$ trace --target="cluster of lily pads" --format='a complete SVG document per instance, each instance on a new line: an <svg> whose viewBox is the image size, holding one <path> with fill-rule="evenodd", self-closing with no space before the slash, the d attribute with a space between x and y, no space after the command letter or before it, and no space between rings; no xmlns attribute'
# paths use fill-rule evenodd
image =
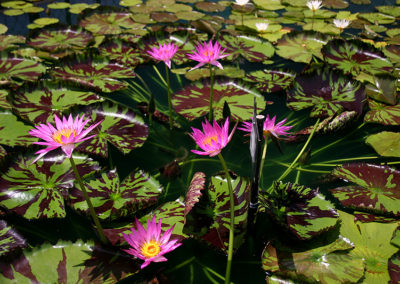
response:
<svg viewBox="0 0 400 284"><path fill-rule="evenodd" d="M119 8L81 4L78 25L61 24L42 16L30 25L31 32L26 36L6 34L7 26L0 26L0 120L0 259L0 283L30 282L49 283L109 283L151 280L160 272L175 281L189 282L193 272L189 272L184 280L173 274L185 269L192 271L195 261L208 281L229 281L230 271L224 279L223 266L217 268L188 253L193 243L205 243L217 257L234 252L231 281L238 282L251 275L240 275L234 269L241 266L240 256L245 249L256 261L256 269L268 283L397 283L400 278L400 220L400 172L396 167L400 153L400 102L397 86L400 62L399 32L394 23L400 15L398 6L377 6L377 12L353 13L344 10L350 5L347 1L264 0L211 2L162 0L153 1L121 0ZM65 153L59 147L39 158L33 154L42 148L31 130L41 124L53 125L56 118L71 115L89 118L93 137L75 146L72 157L97 217L104 228L105 242L91 228L90 208ZM206 66L194 69L193 52L203 41L217 44L225 51L215 70ZM343 157L339 150L330 152L331 161L315 162L319 153L347 143L355 133L360 136L356 143L369 150L369 155ZM9 1L1 4L6 15L41 12L37 1ZM171 43L176 47L164 75L154 60L154 48ZM223 153L231 172L220 173L214 159L200 159L190 152L200 153L188 133L209 157ZM203 122L210 111L210 92L212 96L212 117L217 121L225 121L224 127L206 122L203 134L191 127ZM72 14L79 7L57 1L45 7L49 18L53 9L64 9ZM268 117L256 136L256 117L260 114L289 119L277 123ZM241 129L250 132L250 151L246 132L232 131L228 138L228 121L239 123ZM51 139L63 146L72 134L59 128L61 135ZM66 220L75 231L72 237L53 221ZM143 243L155 236L140 255L137 234ZM166 260L162 254L174 250L168 262L148 264ZM310 148L316 138L324 144L321 148ZM254 207L252 195L258 189L258 207ZM313 173L312 179L301 179L301 173ZM171 96L172 111L168 109L167 94ZM266 150L254 153L254 144Z"/></svg>

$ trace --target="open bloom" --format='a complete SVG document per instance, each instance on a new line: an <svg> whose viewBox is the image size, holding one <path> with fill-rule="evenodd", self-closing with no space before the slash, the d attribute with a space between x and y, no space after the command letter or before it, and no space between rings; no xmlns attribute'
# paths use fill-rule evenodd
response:
<svg viewBox="0 0 400 284"><path fill-rule="evenodd" d="M67 119L64 115L61 121L56 114L55 117L56 128L51 124L41 124L34 129L30 130L29 134L44 140L46 142L34 142L34 144L43 145L47 146L47 148L39 150L34 154L39 154L32 163L34 163L48 152L60 147L61 147L65 154L70 158L75 147L75 144L89 139L97 135L85 136L101 123L101 121L91 126L84 130L83 129L90 119L85 119L84 114L79 118L78 114L74 120L71 113Z"/></svg>
<svg viewBox="0 0 400 284"><path fill-rule="evenodd" d="M195 67L190 70L196 69L206 64L210 64L216 66L221 69L223 69L223 67L217 60L227 57L230 54L224 54L224 53L226 49L222 49L218 42L217 42L213 45L212 41L207 42L209 43L205 42L203 44L199 43L196 47L196 51L192 54L187 54L190 59L199 62Z"/></svg>
<svg viewBox="0 0 400 284"><path fill-rule="evenodd" d="M263 135L265 136L270 134L278 138L278 136L286 136L291 134L286 131L288 131L293 127L291 126L286 126L282 125L286 122L286 119L284 119L276 124L275 125L276 116L275 116L271 119L270 120L269 115L267 115L263 125ZM252 129L252 123L250 122L243 122L242 127L237 129L251 133Z"/></svg>
<svg viewBox="0 0 400 284"><path fill-rule="evenodd" d="M223 126L218 124L215 119L212 126L206 119L205 123L202 123L203 133L198 129L192 127L193 133L189 135L194 139L196 143L205 152L195 150L191 150L193 153L201 155L208 155L211 157L218 155L224 147L228 144L231 139L236 128L237 123L234 128L229 135L229 119L227 118Z"/></svg>
<svg viewBox="0 0 400 284"><path fill-rule="evenodd" d="M345 19L334 19L333 22L335 26L341 30L342 30L348 27L350 23L350 21Z"/></svg>
<svg viewBox="0 0 400 284"><path fill-rule="evenodd" d="M235 4L242 6L246 5L249 1L250 0L235 0Z"/></svg>
<svg viewBox="0 0 400 284"><path fill-rule="evenodd" d="M319 9L323 6L322 3L322 1L316 0L311 0L313 1L308 1L307 4L308 8L314 12Z"/></svg>
<svg viewBox="0 0 400 284"><path fill-rule="evenodd" d="M258 32L263 32L267 30L269 25L268 23L256 23L255 25Z"/></svg>
<svg viewBox="0 0 400 284"><path fill-rule="evenodd" d="M147 53L151 55L155 60L164 61L166 65L170 68L171 68L171 60L173 56L174 56L178 49L178 47L173 43L163 43L165 44L161 44L160 43L158 47L155 46L150 48L152 49L147 51Z"/></svg>
<svg viewBox="0 0 400 284"><path fill-rule="evenodd" d="M147 230L143 227L141 223L136 219L136 226L137 230L131 227L132 234L127 235L127 234L122 233L123 237L132 248L124 251L132 255L145 261L141 266L141 270L152 262L162 262L167 260L163 255L175 249L181 245L181 243L177 243L178 239L170 240L170 239L174 226L169 229L161 236L161 218L158 223L157 223L154 215L151 222L150 218L147 223Z"/></svg>

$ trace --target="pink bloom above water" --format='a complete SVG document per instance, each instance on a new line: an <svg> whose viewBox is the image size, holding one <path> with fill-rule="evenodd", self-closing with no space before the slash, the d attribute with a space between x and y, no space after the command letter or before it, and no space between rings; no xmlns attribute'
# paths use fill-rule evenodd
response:
<svg viewBox="0 0 400 284"><path fill-rule="evenodd" d="M205 42L203 44L199 43L196 47L196 52L195 50L193 54L187 54L190 59L199 62L195 67L191 69L191 70L199 68L204 65L206 64L210 64L216 66L221 69L223 69L223 67L217 60L227 57L230 54L224 54L224 53L226 49L222 49L218 42L217 42L213 45L212 41L207 42L209 43Z"/></svg>
<svg viewBox="0 0 400 284"><path fill-rule="evenodd" d="M201 155L208 155L211 157L218 155L224 147L228 144L231 139L236 128L237 123L234 128L229 135L229 119L227 118L223 126L218 125L215 119L212 126L207 120L203 124L202 122L203 132L198 129L192 127L193 133L189 135L194 139L196 143L204 152L196 150L191 150L193 153Z"/></svg>
<svg viewBox="0 0 400 284"><path fill-rule="evenodd" d="M264 122L263 128L263 132L264 136L270 134L278 138L278 136L286 136L291 134L286 131L288 131L293 127L291 126L286 126L282 125L286 122L286 119L283 120L275 124L276 116L275 116L271 119L270 120L269 115L268 114ZM251 133L252 129L252 123L250 122L243 122L242 127L237 129Z"/></svg>
<svg viewBox="0 0 400 284"><path fill-rule="evenodd" d="M147 53L151 55L155 60L164 61L166 65L170 68L171 68L171 60L173 56L174 56L178 49L178 47L173 43L163 43L165 44L161 44L160 43L158 47L155 46L150 48L152 49L147 51Z"/></svg>
<svg viewBox="0 0 400 284"><path fill-rule="evenodd" d="M29 134L38 138L45 140L45 142L34 142L34 144L43 145L47 146L47 148L39 150L34 154L39 154L32 163L35 162L49 152L59 147L61 147L65 154L70 158L75 147L75 144L87 140L97 135L92 135L88 137L84 137L102 122L101 121L91 126L84 130L83 129L90 119L85 119L84 114L79 118L78 114L74 120L71 113L67 119L64 115L61 121L57 115L55 115L55 119L56 129L51 123L41 124L34 129L30 130Z"/></svg>
<svg viewBox="0 0 400 284"><path fill-rule="evenodd" d="M180 243L177 243L178 239L170 240L170 239L174 226L169 229L161 236L161 218L157 224L156 221L155 216L153 216L152 221L148 220L147 225L147 230L143 227L141 223L136 219L136 226L137 230L131 227L132 234L127 235L127 234L122 233L123 237L132 248L124 251L136 257L145 261L141 266L141 270L152 262L162 262L167 260L163 255L175 249L181 245Z"/></svg>

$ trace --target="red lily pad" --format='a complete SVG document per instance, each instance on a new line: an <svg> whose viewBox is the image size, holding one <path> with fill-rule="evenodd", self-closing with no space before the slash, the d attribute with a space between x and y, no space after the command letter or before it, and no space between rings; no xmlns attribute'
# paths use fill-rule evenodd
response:
<svg viewBox="0 0 400 284"><path fill-rule="evenodd" d="M325 69L315 71L297 76L291 89L287 90L287 106L296 111L311 107L313 107L310 117L325 117L333 115L344 110L353 110L360 114L362 113L363 105L365 98L365 90L362 84L338 73Z"/></svg>
<svg viewBox="0 0 400 284"><path fill-rule="evenodd" d="M367 112L365 116L364 117L364 121L367 122L379 123L385 125L400 125L400 104L399 104L392 106L384 104L371 100L369 100L368 103L371 110Z"/></svg>
<svg viewBox="0 0 400 284"><path fill-rule="evenodd" d="M223 12L226 8L227 7L215 2L205 1L203 2L199 2L195 3L195 7L199 10L205 12Z"/></svg>
<svg viewBox="0 0 400 284"><path fill-rule="evenodd" d="M125 154L129 153L133 149L141 147L146 140L148 135L148 127L144 123L142 119L130 109L119 105L108 102L102 104L90 106L84 110L91 119L92 123L103 122L94 130L97 135L91 139L83 142L77 148L82 151L106 157L108 156L108 149L107 142L111 143L118 149Z"/></svg>
<svg viewBox="0 0 400 284"><path fill-rule="evenodd" d="M43 123L50 120L54 122L54 114L61 116L63 111L67 110L76 105L87 105L105 100L94 93L89 91L85 91L75 88L66 86L62 84L53 83L48 81L43 81L37 84L24 87L26 88L21 87L16 91L13 103L14 107L22 117L36 124Z"/></svg>
<svg viewBox="0 0 400 284"><path fill-rule="evenodd" d="M142 50L130 44L123 42L119 40L113 40L115 41L105 43L101 45L98 49L99 49L100 54L125 66L130 67L135 67L140 64L146 61Z"/></svg>
<svg viewBox="0 0 400 284"><path fill-rule="evenodd" d="M333 170L332 174L337 177L349 182L356 184L330 189L330 191L340 202L343 206L347 207L356 208L362 210L372 211L383 214L388 214L392 216L400 216L400 189L400 172L390 167L363 163L356 163L352 164L345 164Z"/></svg>
<svg viewBox="0 0 400 284"><path fill-rule="evenodd" d="M216 80L214 85L213 94L213 110L215 119L219 120L223 118L223 112L224 106L226 103L229 107L232 118L236 120L249 120L253 114L253 102L255 96L257 103L257 111L260 112L265 109L266 103L270 104L273 102L266 102L262 96L255 90L249 88L241 82L229 80L220 81ZM185 87L173 95L172 103L176 112L189 120L193 120L208 113L209 109L210 85L210 81L207 80L195 82Z"/></svg>
<svg viewBox="0 0 400 284"><path fill-rule="evenodd" d="M352 40L334 39L327 43L322 50L322 52L328 64L342 70L346 73L356 76L363 72L374 74L382 72L391 72L393 67L392 63L385 57L383 53L373 46L365 43L359 40Z"/></svg>
<svg viewBox="0 0 400 284"><path fill-rule="evenodd" d="M1 89L0 90L0 108L7 109L11 109L12 107L10 103L7 98L9 93L7 90Z"/></svg>
<svg viewBox="0 0 400 284"><path fill-rule="evenodd" d="M277 92L287 88L293 81L295 76L293 73L277 70L271 70L265 69L251 72L247 74L244 80L249 81L255 83L255 87L261 92L270 93Z"/></svg>
<svg viewBox="0 0 400 284"><path fill-rule="evenodd" d="M2 111L0 114L0 143L9 146L30 146L32 143L37 141L37 138L33 137L34 136L29 135L28 131L32 129L32 127L23 123L23 122L19 121L17 117L10 111Z"/></svg>
<svg viewBox="0 0 400 284"><path fill-rule="evenodd" d="M162 192L162 188L158 181L146 173L140 170L136 170L130 174L121 182L115 169L106 173L103 173L101 177L84 182L88 193L96 213L100 219L114 220L122 216L127 216L128 214L135 213L140 210L148 207L156 203L158 197ZM70 193L72 207L77 210L82 211L89 215L89 209L83 195L81 190L73 189Z"/></svg>
<svg viewBox="0 0 400 284"><path fill-rule="evenodd" d="M75 176L72 170L69 159L65 159L65 154L57 154L57 150L52 153L48 154L31 165L32 159L21 158L8 169L8 171L0 176L0 205L10 211L29 219L50 218L61 218L66 216L64 199L68 197L68 190L74 187ZM99 164L86 157L74 154L73 156L80 174L82 176L93 173L100 169Z"/></svg>
<svg viewBox="0 0 400 284"><path fill-rule="evenodd" d="M29 59L24 58L10 57L6 57L2 56L0 59L0 85L19 85L22 83L20 80L24 81L28 81L32 82L37 80L46 70L44 66L37 62Z"/></svg>
<svg viewBox="0 0 400 284"><path fill-rule="evenodd" d="M20 234L20 233L8 225L5 220L0 220L0 256L3 256L17 249L21 248L26 247L26 241Z"/></svg>
<svg viewBox="0 0 400 284"><path fill-rule="evenodd" d="M135 72L131 69L120 64L103 59L76 59L78 60L67 61L60 67L55 67L49 74L54 78L60 80L64 80L95 89L96 90L106 92L112 92L126 88L129 85L125 82L116 80L122 78L131 78L135 77Z"/></svg>
<svg viewBox="0 0 400 284"><path fill-rule="evenodd" d="M10 49L14 49L18 47L19 46L15 44L21 44L25 43L25 38L24 36L10 35L0 35L0 51L8 50Z"/></svg>

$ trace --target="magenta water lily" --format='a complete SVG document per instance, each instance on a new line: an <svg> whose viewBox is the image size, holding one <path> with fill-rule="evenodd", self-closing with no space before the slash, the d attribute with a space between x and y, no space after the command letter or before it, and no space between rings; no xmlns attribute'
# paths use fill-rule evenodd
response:
<svg viewBox="0 0 400 284"><path fill-rule="evenodd" d="M174 43L169 42L169 43L158 44L160 45L151 47L151 49L146 52L151 55L155 60L162 61L169 67L167 68L171 68L171 60L173 56L174 56L178 49L178 45L177 47Z"/></svg>
<svg viewBox="0 0 400 284"><path fill-rule="evenodd" d="M136 228L138 229L131 228L132 234L126 234L122 233L123 237L131 247L124 251L136 257L145 261L141 266L142 269L147 266L152 262L162 262L168 260L163 256L167 253L175 249L181 245L177 239L170 240L174 225L162 234L161 229L162 220L160 219L157 224L156 219L154 215L151 221L150 218L147 223L147 228L146 230L136 218Z"/></svg>
<svg viewBox="0 0 400 284"><path fill-rule="evenodd" d="M49 152L59 147L61 147L65 154L70 158L75 147L75 144L89 139L95 136L96 134L86 137L91 131L101 123L101 121L88 127L88 128L84 130L85 125L91 120L88 117L86 120L83 114L80 118L78 114L74 119L70 113L68 120L64 115L61 120L56 114L55 119L56 128L51 123L41 124L34 129L30 130L29 134L44 140L46 142L34 142L34 144L47 146L47 148L39 150L34 154L39 154L32 163L35 162Z"/></svg>
<svg viewBox="0 0 400 284"><path fill-rule="evenodd" d="M294 126L284 126L284 122L285 123L287 119L286 118L279 122L275 124L276 119L276 115L271 119L270 120L269 115L267 115L263 125L263 132L264 136L266 136L270 134L276 137L277 138L279 138L279 136L287 136L291 134L288 131ZM242 126L237 129L239 129L243 131L250 132L251 132L252 128L252 123L250 122L243 122Z"/></svg>
<svg viewBox="0 0 400 284"><path fill-rule="evenodd" d="M215 42L214 45L210 39L209 43L205 42L203 44L199 43L196 47L196 52L195 50L193 54L188 54L188 57L192 60L200 62L197 65L191 69L196 69L202 67L203 65L208 64L216 66L221 69L223 69L222 65L218 60L226 57L230 55L228 54L224 54L224 53L226 49L222 49L222 48L218 42Z"/></svg>

